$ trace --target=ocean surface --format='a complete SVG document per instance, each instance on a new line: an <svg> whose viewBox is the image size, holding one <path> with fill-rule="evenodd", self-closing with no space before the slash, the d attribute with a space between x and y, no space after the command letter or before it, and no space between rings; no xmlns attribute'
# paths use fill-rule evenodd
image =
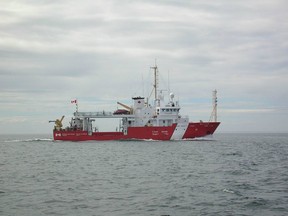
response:
<svg viewBox="0 0 288 216"><path fill-rule="evenodd" d="M36 216L47 215L88 216L92 215L107 216L142 216L150 215L154 216L227 215L252 215L265 216L288 215L288 134L216 134L212 137L190 141L130 141L78 142L54 142L49 135L0 135L0 216Z"/></svg>

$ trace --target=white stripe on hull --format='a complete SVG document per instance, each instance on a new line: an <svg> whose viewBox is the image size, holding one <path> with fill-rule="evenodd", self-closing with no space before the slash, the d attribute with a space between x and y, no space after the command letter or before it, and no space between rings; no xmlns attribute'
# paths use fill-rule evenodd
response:
<svg viewBox="0 0 288 216"><path fill-rule="evenodd" d="M187 129L189 124L189 120L185 118L186 119L181 119L181 122L178 122L176 127L171 137L171 140L181 140L183 137Z"/></svg>

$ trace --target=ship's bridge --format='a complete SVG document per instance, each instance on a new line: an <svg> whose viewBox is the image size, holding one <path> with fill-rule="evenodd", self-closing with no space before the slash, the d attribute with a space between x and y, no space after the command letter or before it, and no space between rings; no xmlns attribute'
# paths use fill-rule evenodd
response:
<svg viewBox="0 0 288 216"><path fill-rule="evenodd" d="M174 108L176 107L158 107L157 110L157 115L168 115L166 114L170 115L177 114L177 116L180 110L180 107Z"/></svg>

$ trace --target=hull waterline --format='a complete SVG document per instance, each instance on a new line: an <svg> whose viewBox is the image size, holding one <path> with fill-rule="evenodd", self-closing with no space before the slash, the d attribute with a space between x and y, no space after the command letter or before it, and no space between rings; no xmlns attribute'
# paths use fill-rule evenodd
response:
<svg viewBox="0 0 288 216"><path fill-rule="evenodd" d="M175 124L171 126L167 127L134 127L128 128L128 131L126 135L122 132L94 132L89 135L87 131L78 130L72 131L67 131L63 130L59 131L54 130L53 134L54 140L67 141L98 141L121 140L160 140L165 141L170 140L174 140L191 139L199 137L203 137L208 135L212 135L220 124L220 122L201 122L197 123L189 123L187 128L183 130L183 137L171 138L175 132L177 125Z"/></svg>

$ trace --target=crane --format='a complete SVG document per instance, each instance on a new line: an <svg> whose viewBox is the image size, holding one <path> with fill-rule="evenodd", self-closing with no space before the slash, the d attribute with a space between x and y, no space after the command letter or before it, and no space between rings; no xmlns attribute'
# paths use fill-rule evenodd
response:
<svg viewBox="0 0 288 216"><path fill-rule="evenodd" d="M129 111L131 115L133 112L133 108L130 107L122 103L118 102L116 103L120 105Z"/></svg>
<svg viewBox="0 0 288 216"><path fill-rule="evenodd" d="M53 127L57 130L61 130L62 126L63 126L62 122L65 116L63 115L60 120L58 119L54 120L50 120L49 123L52 122L56 123L55 124L55 127Z"/></svg>

